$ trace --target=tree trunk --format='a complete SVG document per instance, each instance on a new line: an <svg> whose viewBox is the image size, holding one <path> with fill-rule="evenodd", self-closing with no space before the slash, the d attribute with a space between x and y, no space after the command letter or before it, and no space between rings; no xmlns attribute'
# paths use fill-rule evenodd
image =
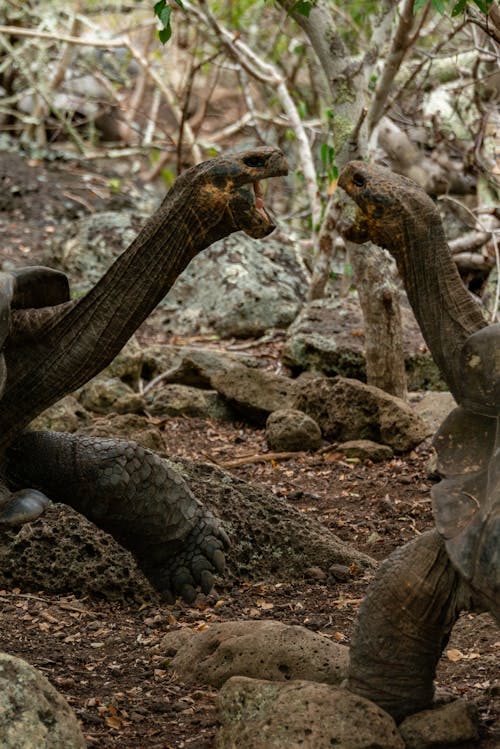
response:
<svg viewBox="0 0 500 749"><path fill-rule="evenodd" d="M403 347L400 301L400 293L395 283L393 264L387 254L371 244L361 246L349 244L352 266L364 319L365 331L365 352L368 383L404 399L407 395L406 376Z"/></svg>
<svg viewBox="0 0 500 749"><path fill-rule="evenodd" d="M350 160L363 157L368 151L368 131L365 116L369 99L368 83L373 72L373 65L379 57L383 46L388 40L397 2L386 0L380 4L377 17L373 17L373 31L368 50L362 63L352 59L336 27L329 4L324 0L317 0L307 17L293 11L293 0L279 0L280 4L289 11L308 37L326 75L331 91L332 129L336 155L336 164L339 170ZM369 254L353 246L351 252L354 277L364 317L368 382L403 398L406 391L401 319L397 289L390 281L389 262L381 249L372 246ZM326 210L319 241L319 251L316 258L308 300L322 297L328 278L333 250L337 199L334 195Z"/></svg>

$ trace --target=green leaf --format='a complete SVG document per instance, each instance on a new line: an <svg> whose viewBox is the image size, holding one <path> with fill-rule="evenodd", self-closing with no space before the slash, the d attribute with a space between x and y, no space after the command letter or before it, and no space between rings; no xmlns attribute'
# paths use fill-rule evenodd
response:
<svg viewBox="0 0 500 749"><path fill-rule="evenodd" d="M170 20L172 12L172 7L168 6L162 9L158 17L163 26L166 28L170 25Z"/></svg>
<svg viewBox="0 0 500 749"><path fill-rule="evenodd" d="M474 2L480 9L482 11L486 14L488 14L489 8L489 7L493 1L494 0L473 0Z"/></svg>
<svg viewBox="0 0 500 749"><path fill-rule="evenodd" d="M182 2L182 0L175 0L176 4L183 10L185 10L184 6Z"/></svg>
<svg viewBox="0 0 500 749"><path fill-rule="evenodd" d="M427 0L416 0L414 1L413 12L415 16L426 4Z"/></svg>
<svg viewBox="0 0 500 749"><path fill-rule="evenodd" d="M467 4L467 0L458 0L454 6L451 13L452 17L454 17L461 13L465 10Z"/></svg>
<svg viewBox="0 0 500 749"><path fill-rule="evenodd" d="M443 15L446 11L446 7L443 1L444 0L431 0L431 3L434 9L441 15Z"/></svg>
<svg viewBox="0 0 500 749"><path fill-rule="evenodd" d="M323 143L321 146L320 151L320 155L323 166L325 167L327 166L328 154L328 149L329 147L327 143Z"/></svg>
<svg viewBox="0 0 500 749"><path fill-rule="evenodd" d="M166 27L158 31L158 37L161 43L164 44L170 39L172 34L172 30L170 24Z"/></svg>
<svg viewBox="0 0 500 749"><path fill-rule="evenodd" d="M309 17L311 11L314 4L314 0L297 0L290 9L289 14L297 13L306 17Z"/></svg>
<svg viewBox="0 0 500 749"><path fill-rule="evenodd" d="M159 16L166 4L166 0L159 0L154 6L154 11L155 15Z"/></svg>
<svg viewBox="0 0 500 749"><path fill-rule="evenodd" d="M297 109L300 119L303 120L306 118L307 114L307 106L305 102L301 101L300 100L297 104Z"/></svg>

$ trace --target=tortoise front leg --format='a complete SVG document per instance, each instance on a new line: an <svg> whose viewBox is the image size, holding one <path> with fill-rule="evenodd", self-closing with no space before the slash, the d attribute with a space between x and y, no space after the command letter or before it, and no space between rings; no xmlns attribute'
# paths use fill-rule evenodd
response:
<svg viewBox="0 0 500 749"><path fill-rule="evenodd" d="M361 607L354 631L350 650L349 689L375 702L399 721L408 715L432 706L434 691L433 681L437 664L460 612L473 608L472 593L457 571L453 568L439 534L433 529L397 550L383 563Z"/></svg>
<svg viewBox="0 0 500 749"><path fill-rule="evenodd" d="M195 598L197 586L207 594L214 585L214 572L222 572L224 567L224 548L228 543L228 539L218 520L196 498L182 477L169 462L133 442L48 432L30 432L22 435L14 441L7 454L7 476L17 487L34 486L48 494L52 500L69 504L111 535L126 548L133 552L147 577L169 600L179 594L189 603Z"/></svg>

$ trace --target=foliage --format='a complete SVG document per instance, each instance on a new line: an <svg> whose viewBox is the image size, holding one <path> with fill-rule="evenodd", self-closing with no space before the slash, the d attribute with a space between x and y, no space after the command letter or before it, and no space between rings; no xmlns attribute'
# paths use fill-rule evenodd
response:
<svg viewBox="0 0 500 749"><path fill-rule="evenodd" d="M487 14L490 6L495 0L431 0L432 7L442 15L446 12L447 6L451 6L451 15L455 16L466 11L467 6L473 3L483 12ZM416 13L427 4L427 0L415 0L414 5L414 12Z"/></svg>
<svg viewBox="0 0 500 749"><path fill-rule="evenodd" d="M154 6L154 13L158 18L163 28L158 31L158 39L164 44L170 39L172 34L171 21L172 7L167 4L167 0L159 0ZM185 9L181 0L174 0L177 5L182 9Z"/></svg>

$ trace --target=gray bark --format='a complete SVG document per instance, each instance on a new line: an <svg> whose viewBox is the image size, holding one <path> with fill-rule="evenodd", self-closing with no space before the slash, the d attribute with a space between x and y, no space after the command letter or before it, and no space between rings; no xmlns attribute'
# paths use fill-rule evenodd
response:
<svg viewBox="0 0 500 749"><path fill-rule="evenodd" d="M326 0L317 0L308 18L293 12L293 17L309 38L326 75L330 87L333 131L337 167L341 169L348 161L366 155L368 148L368 135L365 117L369 98L368 82L374 66L389 35L396 2L387 0L379 5L378 17L374 17L372 39L363 60L355 60L350 54L336 28L330 7ZM402 398L406 392L401 317L396 290L388 287L387 279L391 277L391 265L385 254L373 245L369 251L374 261L370 263L370 270L365 272L364 265L367 254L354 245L351 249L355 282L360 299L365 323L367 371L368 382ZM308 296L311 300L323 295L328 278L331 258L333 253L337 195L328 204L320 234L319 249ZM293 6L293 0L278 0L288 12Z"/></svg>

